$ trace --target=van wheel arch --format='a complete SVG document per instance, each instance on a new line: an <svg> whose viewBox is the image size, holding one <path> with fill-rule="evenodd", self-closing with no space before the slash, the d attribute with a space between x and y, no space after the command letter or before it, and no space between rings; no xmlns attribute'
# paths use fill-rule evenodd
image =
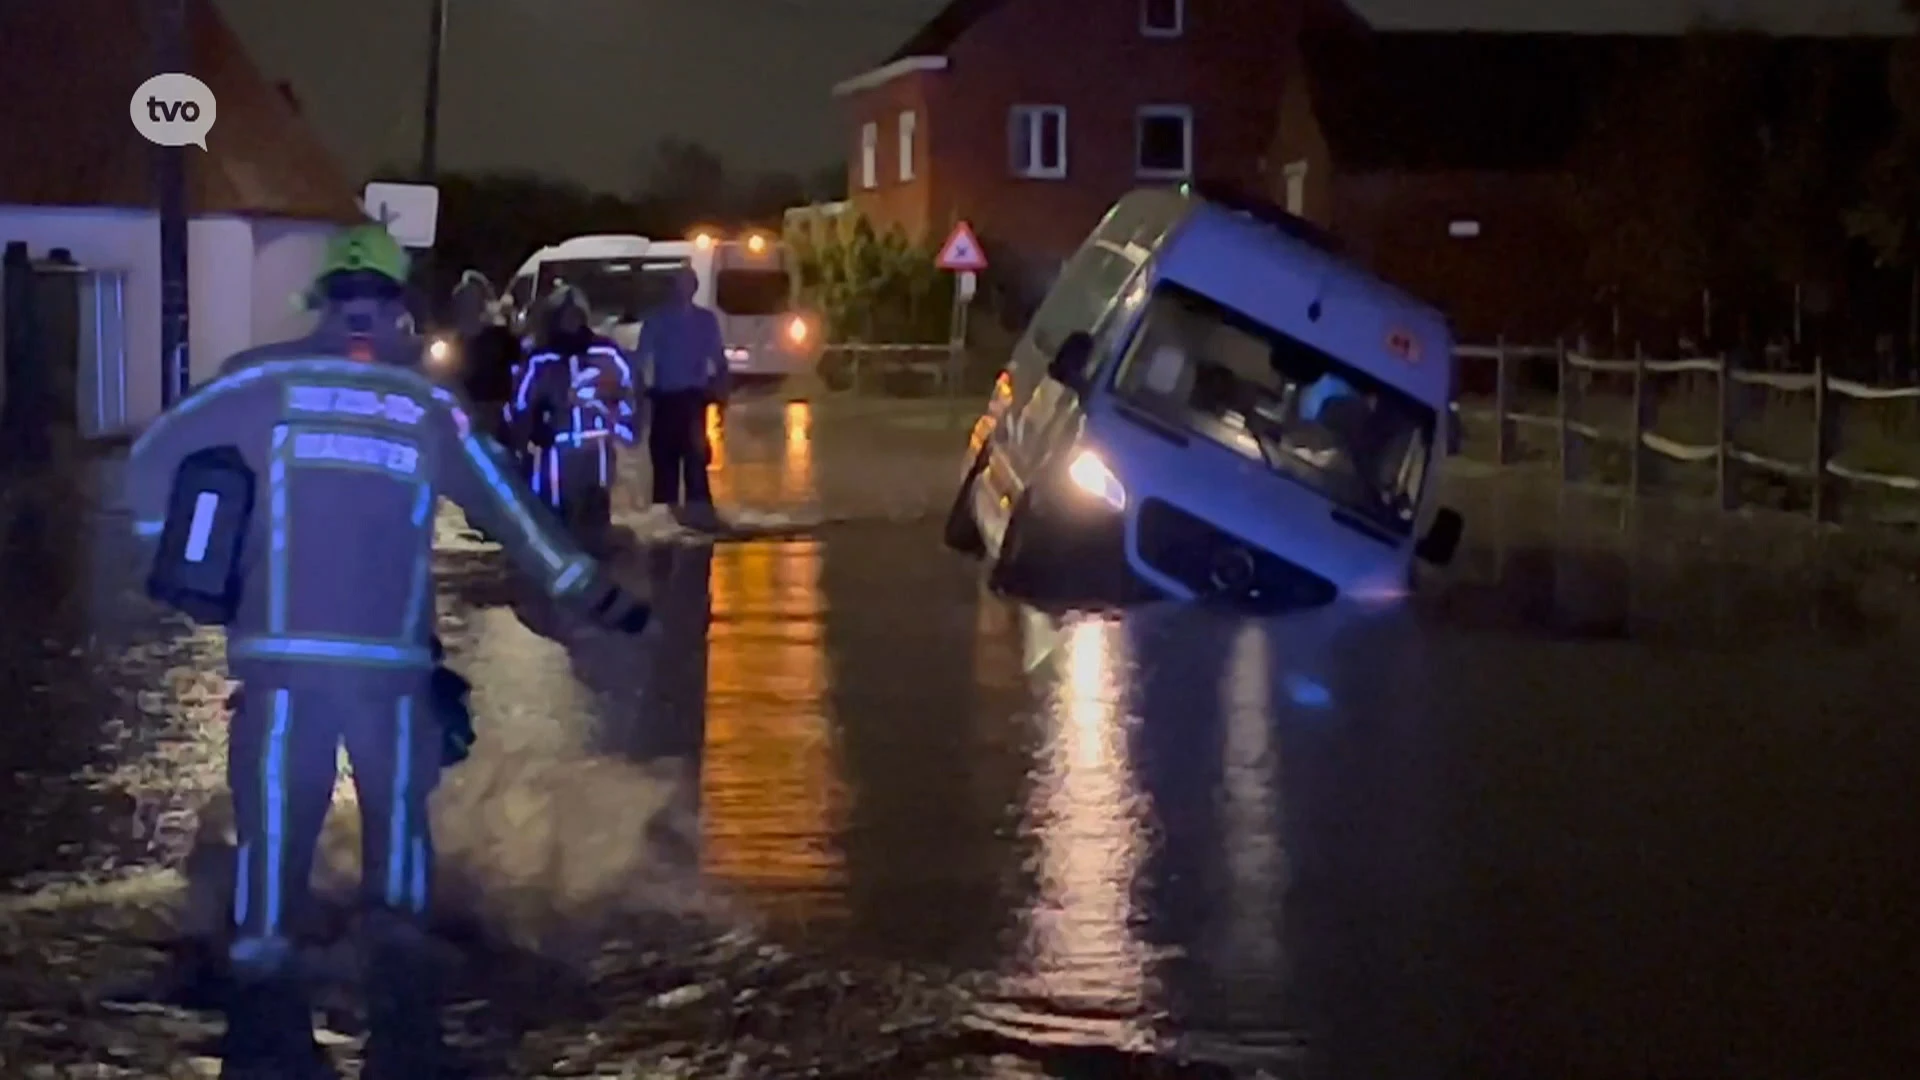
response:
<svg viewBox="0 0 1920 1080"><path fill-rule="evenodd" d="M986 554L985 540L973 508L974 488L988 461L989 447L983 446L964 476L946 518L943 539L947 548L976 559Z"/></svg>

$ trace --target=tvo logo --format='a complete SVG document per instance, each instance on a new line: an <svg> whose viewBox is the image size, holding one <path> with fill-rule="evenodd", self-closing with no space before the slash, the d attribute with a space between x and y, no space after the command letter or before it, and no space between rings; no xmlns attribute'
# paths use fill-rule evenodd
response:
<svg viewBox="0 0 1920 1080"><path fill-rule="evenodd" d="M216 100L210 88L199 79L181 72L156 75L144 82L134 93L130 102L130 118L139 134L156 145L174 147L193 145L207 151L206 137L218 118Z"/></svg>

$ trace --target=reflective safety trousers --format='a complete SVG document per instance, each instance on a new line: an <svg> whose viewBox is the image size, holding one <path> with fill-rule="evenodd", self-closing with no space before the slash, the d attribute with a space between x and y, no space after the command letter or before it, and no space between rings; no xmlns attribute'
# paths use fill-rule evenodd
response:
<svg viewBox="0 0 1920 1080"><path fill-rule="evenodd" d="M310 904L309 884L319 838L331 803L339 746L347 747L362 818L362 892L368 905L423 919L431 901L433 854L427 803L441 773L441 733L431 704L429 672L421 671L417 681L341 666L325 671L248 670L249 665L235 669L243 682L230 735L229 770L238 844L233 911L236 930L234 957L237 966L273 969Z"/></svg>

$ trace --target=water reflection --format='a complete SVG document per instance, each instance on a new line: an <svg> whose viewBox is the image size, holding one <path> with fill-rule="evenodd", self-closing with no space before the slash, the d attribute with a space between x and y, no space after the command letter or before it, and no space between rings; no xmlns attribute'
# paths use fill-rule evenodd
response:
<svg viewBox="0 0 1920 1080"><path fill-rule="evenodd" d="M1056 627L1028 613L1022 621L1039 642L1027 644L1027 664L1049 663L1053 684L1037 718L1040 740L1023 831L1034 838L1035 894L1024 911L1019 966L1002 988L1002 997L1079 1021L1051 1034L1058 1039L1082 1038L1106 1046L1149 1047L1152 1040L1143 1024L1150 1012L1149 953L1135 929L1140 916L1135 891L1148 847L1147 805L1136 783L1132 744L1132 658L1125 623L1087 616ZM1016 1007L984 1010L989 1026L1012 1027L1033 1022Z"/></svg>
<svg viewBox="0 0 1920 1080"><path fill-rule="evenodd" d="M1218 826L1213 839L1221 872L1212 917L1205 920L1198 952L1205 966L1217 973L1217 983L1235 986L1237 993L1199 1008L1213 1024L1272 1021L1271 1007L1259 1009L1267 1016L1236 1016L1249 999L1269 1006L1287 991L1289 958L1282 946L1282 925L1288 881L1287 851L1282 839L1287 829L1280 802L1281 761L1274 695L1276 658L1266 621L1248 620L1234 636L1218 685L1222 705Z"/></svg>
<svg viewBox="0 0 1920 1080"><path fill-rule="evenodd" d="M818 496L814 462L814 433L811 406L805 402L790 402L778 414L751 407L730 410L723 422L717 409L709 409L705 428L712 451L710 479L715 502L722 505L789 508L814 502Z"/></svg>
<svg viewBox="0 0 1920 1080"><path fill-rule="evenodd" d="M844 877L844 859L834 842L845 803L837 752L827 726L825 641L819 540L755 541L719 546L712 560L712 618L708 656L706 743L701 783L704 869L714 879L754 890L781 914L807 919L835 906ZM812 490L813 476L806 413L787 410L784 451L775 463L723 463L724 430L709 430L716 441L714 488L718 500L780 498Z"/></svg>

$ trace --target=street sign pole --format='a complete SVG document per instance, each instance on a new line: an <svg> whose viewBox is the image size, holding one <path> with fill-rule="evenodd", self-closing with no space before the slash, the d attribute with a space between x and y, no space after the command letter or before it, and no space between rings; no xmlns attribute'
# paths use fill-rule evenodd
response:
<svg viewBox="0 0 1920 1080"><path fill-rule="evenodd" d="M162 408L170 408L186 394L190 381L190 328L187 196L184 148L177 146L156 147L156 190L159 216L160 242ZM158 0L158 17L155 24L156 74L186 71L186 0Z"/></svg>
<svg viewBox="0 0 1920 1080"><path fill-rule="evenodd" d="M977 274L988 266L984 254L969 224L961 220L943 245L936 260L938 267L956 275L950 324L948 368L946 381L949 400L950 425L957 426L960 416L959 407L967 335L969 310L977 289Z"/></svg>

